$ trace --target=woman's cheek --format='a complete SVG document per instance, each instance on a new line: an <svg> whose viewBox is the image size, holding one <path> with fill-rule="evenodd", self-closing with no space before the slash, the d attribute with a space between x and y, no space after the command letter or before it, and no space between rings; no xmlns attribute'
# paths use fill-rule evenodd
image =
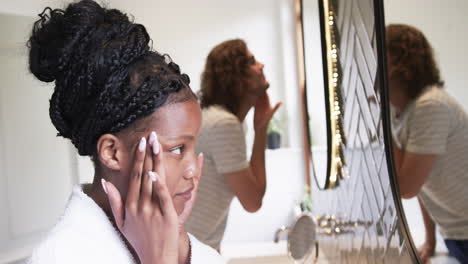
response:
<svg viewBox="0 0 468 264"><path fill-rule="evenodd" d="M165 158L165 163L164 161L165 166L166 184L170 193L172 197L176 194L177 190L177 185L180 179L177 164L173 159L169 158Z"/></svg>

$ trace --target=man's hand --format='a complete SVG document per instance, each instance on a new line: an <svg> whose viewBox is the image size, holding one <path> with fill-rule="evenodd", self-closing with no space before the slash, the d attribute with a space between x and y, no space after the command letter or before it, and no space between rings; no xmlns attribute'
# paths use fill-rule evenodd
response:
<svg viewBox="0 0 468 264"><path fill-rule="evenodd" d="M431 242L427 241L419 248L418 249L418 254L423 264L427 264L430 263L430 259L435 253L435 242Z"/></svg>
<svg viewBox="0 0 468 264"><path fill-rule="evenodd" d="M273 107L271 106L270 102L269 97L266 91L263 95L259 97L255 105L254 120L254 127L255 131L257 131L266 130L270 121L274 114L281 105L283 103L279 102Z"/></svg>

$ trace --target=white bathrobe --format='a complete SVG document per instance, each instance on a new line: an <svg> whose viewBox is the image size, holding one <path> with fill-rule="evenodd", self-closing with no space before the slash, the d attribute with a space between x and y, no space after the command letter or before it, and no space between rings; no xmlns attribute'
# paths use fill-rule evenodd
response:
<svg viewBox="0 0 468 264"><path fill-rule="evenodd" d="M45 238L41 244L35 249L31 257L27 262L31 264L86 264L132 264L136 263L119 234L101 208L77 186L74 189L63 215L55 226ZM214 250L198 241L196 238L189 234L191 246L191 264L214 264L225 263L222 257Z"/></svg>

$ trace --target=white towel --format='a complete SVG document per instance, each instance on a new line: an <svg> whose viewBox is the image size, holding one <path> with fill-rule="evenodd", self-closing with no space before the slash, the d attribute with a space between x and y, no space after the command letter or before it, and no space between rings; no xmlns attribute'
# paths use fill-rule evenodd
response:
<svg viewBox="0 0 468 264"><path fill-rule="evenodd" d="M84 194L80 186L75 186L63 215L55 226L49 233L40 245L34 251L27 263L32 264L108 264L134 264L135 261L120 236L120 234L114 227L103 211L91 198ZM192 248L191 264L211 263L216 264L225 262L219 254L214 250L203 244L190 235L189 235Z"/></svg>

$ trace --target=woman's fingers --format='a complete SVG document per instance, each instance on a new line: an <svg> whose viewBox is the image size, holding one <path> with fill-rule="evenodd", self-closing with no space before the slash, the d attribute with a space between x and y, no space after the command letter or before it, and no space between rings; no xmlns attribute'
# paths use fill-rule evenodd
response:
<svg viewBox="0 0 468 264"><path fill-rule="evenodd" d="M150 135L146 149L145 148L146 153L144 161L143 169L142 174L143 172L142 178L141 189L139 201L139 208L140 210L144 209L145 210L152 207L151 203L153 188L154 176L151 172L153 169L153 153L152 146L154 143L154 131Z"/></svg>
<svg viewBox="0 0 468 264"><path fill-rule="evenodd" d="M154 173L151 171L145 171L143 177L142 175L143 179L141 185L141 193L139 201L139 209L142 210L150 209L152 206L153 183L156 179Z"/></svg>
<svg viewBox="0 0 468 264"><path fill-rule="evenodd" d="M152 147L156 146L153 144L156 142L158 142L158 137L155 131L154 131L150 133L149 141L149 145ZM153 150L154 152L154 147ZM157 154L156 152L155 154Z"/></svg>
<svg viewBox="0 0 468 264"><path fill-rule="evenodd" d="M130 170L129 184L126 201L122 202L122 198L116 187L111 183L103 180L102 185L108 197L109 201L116 224L118 228L135 250L142 263L176 263L178 242L177 215L168 189L166 185L161 155L154 155L153 145L160 145L151 134L148 141L144 138L140 139L135 151L133 164ZM162 175L158 175L154 170L162 171ZM153 196L158 197L157 202L153 202ZM154 161L158 161L158 166L155 165ZM152 144L149 147L150 140Z"/></svg>
<svg viewBox="0 0 468 264"><path fill-rule="evenodd" d="M117 227L118 227L121 231L123 226L124 220L124 215L125 211L121 196L119 192L115 186L110 182L108 182L103 179L101 179L103 188L107 195Z"/></svg>
<svg viewBox="0 0 468 264"><path fill-rule="evenodd" d="M153 197L156 198L154 202L155 206L159 205L162 215L169 219L173 217L177 218L177 216L173 202L170 194L166 184L166 180L164 175L161 175L156 173L157 180L155 182L155 187L153 190Z"/></svg>
<svg viewBox="0 0 468 264"><path fill-rule="evenodd" d="M163 159L164 153L160 144L157 138L156 139L153 145L153 171L154 171L160 175L165 173L163 163Z"/></svg>
<svg viewBox="0 0 468 264"><path fill-rule="evenodd" d="M152 157L152 164L151 171L159 173L162 173L156 169L159 164L162 164L162 152L162 148L159 142L157 134L153 131L150 135L150 141L152 152L151 159Z"/></svg>
<svg viewBox="0 0 468 264"><path fill-rule="evenodd" d="M197 158L197 164L198 172L195 178L199 181L201 177L203 167L204 163L204 157L203 153L199 153L198 157Z"/></svg>
<svg viewBox="0 0 468 264"><path fill-rule="evenodd" d="M152 132L149 137L147 143L146 152L143 169L143 173L145 173L145 175L148 171L152 171L153 169L153 163L152 146L154 142L154 132Z"/></svg>
<svg viewBox="0 0 468 264"><path fill-rule="evenodd" d="M163 171L161 173L161 169L157 169L162 167L162 151L161 146L159 142L157 134L153 131L150 135L151 148L152 152L151 159L152 157L152 166L150 175L151 175L154 183L153 187L152 198L153 202L158 203L158 197L155 190L156 186L156 182L159 178Z"/></svg>
<svg viewBox="0 0 468 264"><path fill-rule="evenodd" d="M140 195L141 189L142 174L145 157L146 151L146 138L142 137L140 141L135 152L133 167L131 171L129 182L129 187L125 204L126 204L125 208L136 211Z"/></svg>

